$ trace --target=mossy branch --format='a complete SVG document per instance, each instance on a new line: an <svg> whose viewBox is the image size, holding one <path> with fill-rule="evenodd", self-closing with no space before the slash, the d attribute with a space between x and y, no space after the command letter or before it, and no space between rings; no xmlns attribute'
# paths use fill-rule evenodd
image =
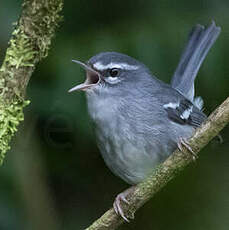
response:
<svg viewBox="0 0 229 230"><path fill-rule="evenodd" d="M48 55L48 51L51 44L51 40L55 34L55 30L62 18L60 14L63 7L63 0L24 0L22 6L22 12L18 22L15 23L15 27L10 40L8 49L7 49L3 63L0 69L0 164L2 163L6 152L9 148L9 142L16 131L18 125L24 118L23 111L23 107L30 102L24 100L27 85L37 63Z"/></svg>
<svg viewBox="0 0 229 230"><path fill-rule="evenodd" d="M136 211L138 209L151 198L172 179L189 164L193 161L193 156L188 150L184 148L184 151L181 152L177 149L164 163L157 167L153 174L141 183L137 185L132 193L128 196L129 206L123 206L124 212L128 214L130 219ZM205 146L209 143L209 141L217 135L229 122L229 96L209 117L205 123L203 123L201 127L197 129L193 136L189 139L190 147L197 153ZM113 230L120 226L124 221L121 217L116 214L113 208L109 210L89 227L85 230Z"/></svg>

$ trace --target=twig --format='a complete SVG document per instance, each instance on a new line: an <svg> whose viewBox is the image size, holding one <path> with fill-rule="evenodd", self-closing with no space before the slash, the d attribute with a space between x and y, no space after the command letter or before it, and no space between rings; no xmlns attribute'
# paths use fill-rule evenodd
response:
<svg viewBox="0 0 229 230"><path fill-rule="evenodd" d="M129 203L130 203L128 207L123 205L123 209L125 213L129 213L129 217L133 216L136 210L138 209L151 198L172 179L189 164L193 161L193 157L188 150L184 148L184 152L177 150L162 164L157 167L152 175L145 180L141 183L137 185L135 190L133 192L128 198ZM194 135L190 138L189 143L191 148L197 153L205 146L209 143L209 141L217 135L229 122L229 96L209 117L206 122L202 124L202 126L195 131ZM85 230L114 230L124 222L122 218L116 214L113 208L111 208L90 226Z"/></svg>

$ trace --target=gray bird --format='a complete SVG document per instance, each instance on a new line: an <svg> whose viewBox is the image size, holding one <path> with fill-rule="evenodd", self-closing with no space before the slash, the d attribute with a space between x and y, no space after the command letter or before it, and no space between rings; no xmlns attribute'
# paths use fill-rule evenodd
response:
<svg viewBox="0 0 229 230"><path fill-rule="evenodd" d="M150 70L142 63L126 55L115 52L106 52L100 53L94 56L85 64L79 61L72 60L81 65L86 71L86 81L68 91L82 90L86 92L89 113L95 125L95 130L99 148L105 162L112 172L131 185L135 185L140 182L153 172L156 166L164 161L177 147L181 148L182 144L188 146L186 139L190 137L195 129L206 119L206 115L202 112L203 102L200 97L194 98L194 81L201 65L209 50L217 38L221 30L213 21L207 28L201 25L197 25L192 29L187 43L171 81L171 84L167 84L159 80L151 74ZM116 197L113 206L116 213L120 215L127 221L128 221L121 207L121 202L127 202L126 196L130 190L130 188Z"/></svg>

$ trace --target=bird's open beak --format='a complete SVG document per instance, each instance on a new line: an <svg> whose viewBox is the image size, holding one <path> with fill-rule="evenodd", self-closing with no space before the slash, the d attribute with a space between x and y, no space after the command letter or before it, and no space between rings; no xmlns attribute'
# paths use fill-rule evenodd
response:
<svg viewBox="0 0 229 230"><path fill-rule="evenodd" d="M68 92L72 92L78 90L85 90L92 87L93 86L97 85L100 81L100 76L99 72L96 71L86 64L81 62L77 60L71 60L74 62L78 64L86 70L86 78L85 82L74 87L69 90Z"/></svg>

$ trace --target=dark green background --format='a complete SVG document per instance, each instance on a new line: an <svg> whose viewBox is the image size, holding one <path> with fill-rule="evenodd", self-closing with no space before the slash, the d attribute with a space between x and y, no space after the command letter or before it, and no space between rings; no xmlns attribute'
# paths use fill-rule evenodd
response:
<svg viewBox="0 0 229 230"><path fill-rule="evenodd" d="M227 0L221 1L213 0L173 1L169 0L157 1L135 1L131 0L121 1L116 0L106 1L88 1L66 0L64 8L64 21L58 30L48 57L39 64L29 83L27 97L32 103L25 110L25 121L13 141L12 151L8 152L4 165L0 169L0 230L53 230L76 230L85 228L111 206L115 196L128 186L108 170L99 153L87 112L85 98L83 92L68 94L67 90L84 79L84 72L69 60L74 58L84 61L101 51L116 51L125 53L143 62L161 79L168 82L178 62L179 56L192 26L198 23L209 24L213 18L222 28L222 33L207 57L201 69L196 82L197 95L201 95L205 102L205 111L207 115L229 95L229 50L228 46L229 36L229 4ZM198 161L194 163L143 207L138 212L133 222L119 229L169 230L224 230L228 229L229 223L229 132L228 127L221 133L224 139L223 145L214 140L202 151ZM0 11L0 59L2 60L12 28L20 13L21 0L1 0Z"/></svg>

